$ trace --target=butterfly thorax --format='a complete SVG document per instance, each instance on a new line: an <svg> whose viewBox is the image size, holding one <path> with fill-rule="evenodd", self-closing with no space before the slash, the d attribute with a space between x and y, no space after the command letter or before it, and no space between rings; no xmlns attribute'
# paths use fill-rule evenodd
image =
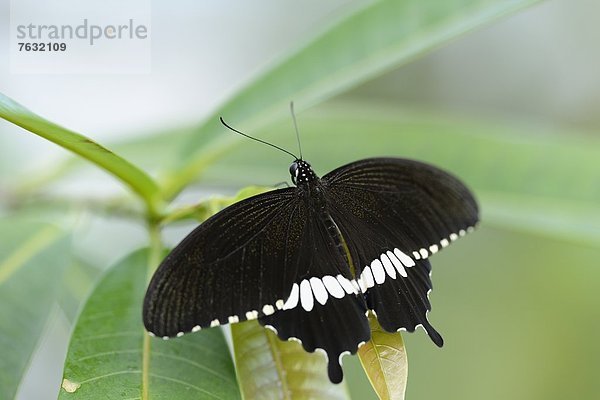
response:
<svg viewBox="0 0 600 400"><path fill-rule="evenodd" d="M290 172L293 183L297 186L299 195L303 198L311 210L318 213L326 212L326 204L325 197L321 181L312 169L309 163L301 159L297 159L290 165Z"/></svg>
<svg viewBox="0 0 600 400"><path fill-rule="evenodd" d="M328 236L343 259L346 260L348 268L354 271L354 267L351 266L351 259L344 246L342 236L340 231L332 217L328 211L325 190L321 181L312 169L309 163L303 160L297 159L290 167L290 173L293 181L299 189L300 196L304 199L313 216L314 219L318 219L326 231L325 236Z"/></svg>

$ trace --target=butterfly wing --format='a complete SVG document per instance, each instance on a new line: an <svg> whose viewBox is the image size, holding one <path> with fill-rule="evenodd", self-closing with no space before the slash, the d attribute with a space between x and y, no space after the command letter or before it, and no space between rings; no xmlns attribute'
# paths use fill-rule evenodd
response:
<svg viewBox="0 0 600 400"><path fill-rule="evenodd" d="M309 208L311 212L301 247L306 251L304 261L306 270L298 275L292 294L281 311L259 318L260 323L276 331L277 335L283 340L298 339L306 351L313 352L318 349L325 351L328 361L328 374L331 381L335 383L341 382L343 377L342 366L342 354L355 354L360 344L370 340L370 329L366 315L367 307L363 296L353 281L346 256L337 231L331 220L316 212L314 208Z"/></svg>
<svg viewBox="0 0 600 400"><path fill-rule="evenodd" d="M277 331L279 337L285 340L293 338L300 340L307 351L324 350L328 355L330 380L337 382L342 381L341 355L346 352L355 353L360 342L369 340L370 335L364 298L352 281L344 251L340 248L339 238L311 203L311 195L296 188L288 188L259 195L232 205L201 224L167 256L152 278L144 302L143 318L147 330L157 336L169 337L221 324L259 318L261 323Z"/></svg>
<svg viewBox="0 0 600 400"><path fill-rule="evenodd" d="M255 196L237 203L214 215L194 230L166 257L153 276L145 296L143 314L144 323L148 331L158 336L169 337L211 326L257 318L261 315L270 314L283 306L283 301L290 291L301 260L298 243L305 228L305 209L296 194L295 188L284 188Z"/></svg>
<svg viewBox="0 0 600 400"><path fill-rule="evenodd" d="M407 330L414 331L418 325L423 326L433 341L440 347L443 343L442 338L428 322L426 315L430 308L428 295L432 287L430 277L431 267L427 258L469 231L478 222L478 206L472 194L458 179L443 171L427 164L411 160L390 158L375 158L358 161L339 168L323 177L322 182L326 189L329 211L339 228L359 273L357 279L366 298L368 307L376 313L380 324L387 331Z"/></svg>

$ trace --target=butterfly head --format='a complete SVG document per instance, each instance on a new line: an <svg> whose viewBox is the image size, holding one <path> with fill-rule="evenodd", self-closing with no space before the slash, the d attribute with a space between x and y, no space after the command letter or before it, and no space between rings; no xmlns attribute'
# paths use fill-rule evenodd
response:
<svg viewBox="0 0 600 400"><path fill-rule="evenodd" d="M298 186L299 185L304 184L317 179L317 177L309 163L301 159L296 159L291 165L289 170L293 183Z"/></svg>

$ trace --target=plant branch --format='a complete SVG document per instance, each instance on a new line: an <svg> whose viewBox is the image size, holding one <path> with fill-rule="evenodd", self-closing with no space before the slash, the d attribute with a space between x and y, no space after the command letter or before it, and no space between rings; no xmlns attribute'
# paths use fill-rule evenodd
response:
<svg viewBox="0 0 600 400"><path fill-rule="evenodd" d="M157 268L161 261L161 256L163 248L161 237L160 228L157 222L151 220L148 225L149 233L149 242L150 240L149 250L147 272L147 280L149 281ZM150 369L151 347L151 337L144 331L143 338L142 361L142 376L141 399L145 400L149 399L149 383Z"/></svg>
<svg viewBox="0 0 600 400"><path fill-rule="evenodd" d="M61 211L75 210L80 211L88 211L95 214L142 221L145 217L143 209L135 204L130 198L126 197L101 198L56 196L52 194L39 193L35 194L25 194L19 191L15 192L8 190L4 191L0 186L0 195L4 200L2 205L13 211L31 208Z"/></svg>

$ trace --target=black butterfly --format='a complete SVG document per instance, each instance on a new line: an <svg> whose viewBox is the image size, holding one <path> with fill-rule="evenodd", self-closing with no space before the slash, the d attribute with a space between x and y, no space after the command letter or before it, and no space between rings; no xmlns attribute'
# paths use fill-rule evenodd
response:
<svg viewBox="0 0 600 400"><path fill-rule="evenodd" d="M341 364L342 355L356 352L359 346L371 338L367 315L369 309L376 314L379 323L388 333L403 330L411 332L421 325L436 345L442 346L444 340L428 321L427 314L431 307L428 298L431 287L429 257L473 229L478 220L478 206L472 194L458 179L431 165L400 158L371 158L350 163L318 178L309 164L300 157L291 164L290 173L295 186L272 191L243 200L219 212L191 232L164 260L151 280L144 302L143 318L146 329L154 335L165 338L179 336L205 328L255 319L275 331L282 340L297 338L308 353L322 348L328 356L329 379L336 384L343 379Z"/></svg>

